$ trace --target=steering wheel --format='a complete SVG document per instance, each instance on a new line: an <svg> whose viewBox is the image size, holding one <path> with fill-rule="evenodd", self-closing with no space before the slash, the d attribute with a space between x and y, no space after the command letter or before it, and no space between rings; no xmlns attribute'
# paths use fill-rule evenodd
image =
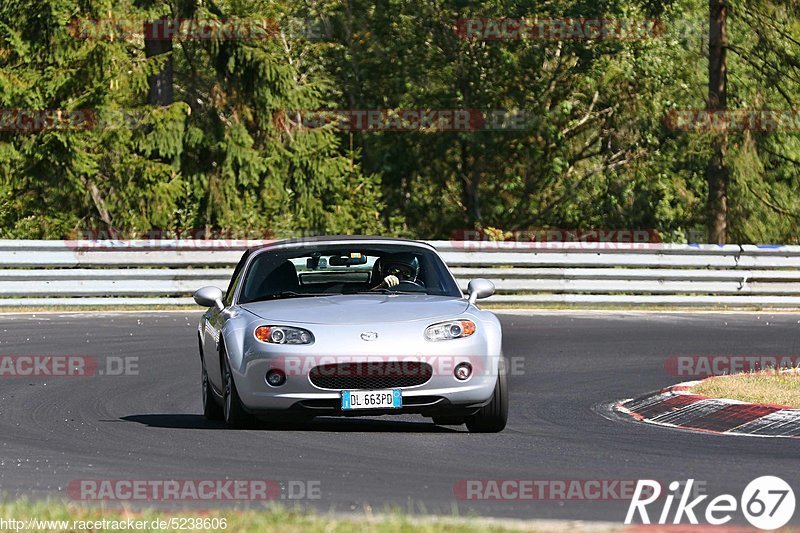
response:
<svg viewBox="0 0 800 533"><path fill-rule="evenodd" d="M424 285L418 281L402 280L394 287L391 289L404 290L410 290L416 292L420 289L424 291L426 290ZM404 284L406 287L404 288Z"/></svg>

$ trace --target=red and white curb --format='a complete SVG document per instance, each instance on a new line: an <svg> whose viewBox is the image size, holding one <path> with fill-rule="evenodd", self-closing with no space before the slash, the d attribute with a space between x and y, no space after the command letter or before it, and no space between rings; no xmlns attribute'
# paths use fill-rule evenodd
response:
<svg viewBox="0 0 800 533"><path fill-rule="evenodd" d="M689 390L701 381L692 381L683 383L633 399L617 402L614 407L618 411L641 421L662 426L734 435L765 437L779 437L800 438L800 409L793 409L782 406L746 403L729 399L718 399L690 393Z"/></svg>

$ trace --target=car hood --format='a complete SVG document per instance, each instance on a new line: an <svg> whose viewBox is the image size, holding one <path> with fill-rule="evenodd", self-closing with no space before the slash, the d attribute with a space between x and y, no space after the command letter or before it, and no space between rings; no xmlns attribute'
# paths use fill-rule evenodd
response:
<svg viewBox="0 0 800 533"><path fill-rule="evenodd" d="M340 325L347 324L385 323L441 318L448 319L465 312L469 306L467 299L450 297L423 295L389 294L365 294L361 295L337 295L314 297L302 297L242 304L241 307L263 319L279 322Z"/></svg>

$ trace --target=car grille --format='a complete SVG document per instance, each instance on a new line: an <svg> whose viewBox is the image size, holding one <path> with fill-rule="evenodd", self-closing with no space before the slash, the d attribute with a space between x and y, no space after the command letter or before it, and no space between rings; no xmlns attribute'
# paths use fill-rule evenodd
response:
<svg viewBox="0 0 800 533"><path fill-rule="evenodd" d="M381 389L411 387L421 385L427 382L431 379L433 372L431 364L420 362L368 362L364 363L344 363L323 365L312 368L308 375L312 384L320 388L329 389Z"/></svg>

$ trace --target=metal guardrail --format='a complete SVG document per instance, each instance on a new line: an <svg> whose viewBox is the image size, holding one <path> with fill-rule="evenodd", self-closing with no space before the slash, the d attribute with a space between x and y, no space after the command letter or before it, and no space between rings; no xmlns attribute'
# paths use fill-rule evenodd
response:
<svg viewBox="0 0 800 533"><path fill-rule="evenodd" d="M765 307L800 308L800 246L698 245L591 243L547 243L431 241L452 269L463 290L471 278L484 277L494 281L498 292L487 301L504 304L633 305ZM204 285L226 286L243 249L261 244L265 241L52 241L0 240L0 307L64 305L68 306L109 305L191 304L191 292Z"/></svg>

